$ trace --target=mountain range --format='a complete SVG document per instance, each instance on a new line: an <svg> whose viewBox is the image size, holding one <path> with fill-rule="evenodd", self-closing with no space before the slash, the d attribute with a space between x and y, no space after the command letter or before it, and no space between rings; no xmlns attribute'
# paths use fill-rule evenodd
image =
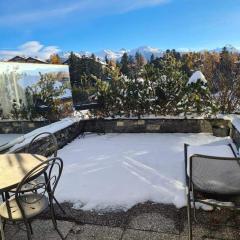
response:
<svg viewBox="0 0 240 240"><path fill-rule="evenodd" d="M135 56L136 52L138 52L142 54L145 58L149 60L152 54L156 57L162 57L166 50L162 50L158 48L154 48L149 46L142 46L131 50L128 50L123 48L119 50L115 51L108 49L103 50L95 52L82 51L78 52L74 52L77 56L81 56L85 55L86 56L90 56L93 54L98 58L102 60L104 60L107 55L107 59L119 60L122 56L125 53L129 54L127 55ZM225 46L229 52L236 53L240 53L240 49L237 48L229 44L227 45L225 45ZM63 60L67 59L70 54L70 52L60 52L59 55ZM218 53L222 51L222 48L215 48L217 49L209 50L211 52L218 52ZM184 53L192 50L179 50L180 53ZM203 52L206 50L202 50L199 52Z"/></svg>

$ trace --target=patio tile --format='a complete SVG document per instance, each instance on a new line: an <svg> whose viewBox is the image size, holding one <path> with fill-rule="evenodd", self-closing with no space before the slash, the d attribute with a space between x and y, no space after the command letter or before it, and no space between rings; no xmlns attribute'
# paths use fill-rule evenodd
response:
<svg viewBox="0 0 240 240"><path fill-rule="evenodd" d="M172 233L179 234L179 230L176 228L175 223L172 219L164 216L163 214L159 213L142 213L144 214L139 214L139 215L132 218L128 225L128 228L139 230L148 230L152 231L168 233Z"/></svg>
<svg viewBox="0 0 240 240"><path fill-rule="evenodd" d="M33 234L34 232L33 237L32 235L33 240L47 240L45 239L52 240L56 240L61 239L57 232L54 229L51 221L49 220L36 220L32 222ZM27 235L25 231L18 229L20 228L16 225L6 225L5 232L5 234L6 240L11 240L15 239L20 240L25 240L27 239ZM58 221L58 227L64 237L66 237L75 224L75 223L63 221ZM24 229L24 225L22 225L23 227Z"/></svg>
<svg viewBox="0 0 240 240"><path fill-rule="evenodd" d="M223 226L215 226L211 225L213 222L217 224L224 224L225 219L231 219L229 220L228 220L228 224L232 224L238 226L239 226L239 220L236 215L236 218L229 218L231 215L231 211L227 210L217 210L209 212L198 210L198 219L207 224L205 225L193 223L193 235L198 238L203 239L207 237L216 239L233 240L240 239L240 231L239 229ZM186 209L182 209L181 217L182 221L181 219L182 224L180 234L183 239L185 238L183 237L188 235L188 226L186 214Z"/></svg>
<svg viewBox="0 0 240 240"><path fill-rule="evenodd" d="M192 239L197 240L221 240L223 239L219 239L213 238L211 236L211 238L203 236L202 237L200 236L194 236L194 238ZM180 236L179 240L189 240L188 237L189 236Z"/></svg>
<svg viewBox="0 0 240 240"><path fill-rule="evenodd" d="M81 239L88 240L120 240L123 232L124 231L120 228L116 228L104 226L88 225L81 225L83 226L78 225L76 226L75 226L69 235L66 239L67 240L83 240Z"/></svg>
<svg viewBox="0 0 240 240"><path fill-rule="evenodd" d="M214 239L229 240L233 240L240 239L240 231L236 229L228 227L214 228L209 228L199 225L194 225L193 228L193 235L195 240L195 238L204 239ZM186 239L187 239L188 231L187 223L186 225L185 223L184 230L180 235L181 236L181 240Z"/></svg>
<svg viewBox="0 0 240 240"><path fill-rule="evenodd" d="M161 233L146 231L142 231L129 229L124 232L124 234L122 240L179 240L179 236L178 235L170 234Z"/></svg>

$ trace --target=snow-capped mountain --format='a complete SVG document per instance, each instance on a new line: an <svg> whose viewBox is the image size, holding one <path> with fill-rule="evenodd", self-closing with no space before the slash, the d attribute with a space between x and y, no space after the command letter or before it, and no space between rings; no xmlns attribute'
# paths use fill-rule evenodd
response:
<svg viewBox="0 0 240 240"><path fill-rule="evenodd" d="M164 53L164 51L157 48L155 48L147 46L143 46L141 47L140 47L133 49L129 52L129 55L136 56L134 55L138 52L142 54L146 59L150 59L150 58L153 53L154 57L162 57Z"/></svg>
<svg viewBox="0 0 240 240"><path fill-rule="evenodd" d="M68 52L62 52L58 53L59 56L62 60L63 61L67 60L69 57L71 53L70 51ZM89 52L79 51L81 52L74 52L74 54L79 57L80 57L84 55L86 56L90 56L92 54Z"/></svg>
<svg viewBox="0 0 240 240"><path fill-rule="evenodd" d="M129 51L125 49L121 49L117 51L113 51L109 49L105 50L103 50L95 53L96 56L103 60L106 56L108 59L112 59L116 60L120 59L125 52L129 53Z"/></svg>
<svg viewBox="0 0 240 240"><path fill-rule="evenodd" d="M227 44L226 46L225 44L226 49L230 52L235 53L240 53L240 49L237 48L229 44ZM222 48L217 48L211 51L214 52L218 52L218 53L222 51Z"/></svg>
<svg viewBox="0 0 240 240"><path fill-rule="evenodd" d="M130 50L128 50L123 48L119 50L115 51L108 49L96 52L93 53L96 56L96 57L102 59L100 60L104 60L107 55L108 60L109 59L119 60L122 56L124 53L128 53L128 55L136 56L134 55L138 52L142 54L146 59L150 59L150 58L152 54L156 57L161 57L164 53L164 51L157 48L155 48L147 46L143 46ZM84 55L86 56L90 56L92 53L82 51L80 52L76 52L74 53L78 56L82 56ZM62 59L67 59L70 54L70 52L63 52L59 54Z"/></svg>
<svg viewBox="0 0 240 240"><path fill-rule="evenodd" d="M156 57L161 57L164 55L165 51L158 48L154 48L149 46L143 46L129 50L123 48L119 50L115 51L110 49L100 50L102 51L92 52L94 53L86 51L73 52L78 56L83 56L83 55L87 56L91 56L91 54L94 54L99 59L104 61L106 56L107 56L108 59L120 60L120 59L124 53L128 53L128 55L134 56L138 52L142 54L145 58L145 59L149 60L152 54ZM225 46L229 52L238 53L240 53L240 49L237 48L229 44ZM63 52L59 54L62 60L67 60L70 54L70 52ZM222 48L217 48L209 51L212 52L218 52L218 53L222 51ZM180 49L176 51L178 51L182 53L190 52L191 50L184 49ZM201 51L199 52L205 52L203 51L205 50Z"/></svg>
<svg viewBox="0 0 240 240"><path fill-rule="evenodd" d="M166 51L161 49L148 46L142 46L140 47L128 50L123 48L119 50L104 49L104 50L93 52L86 51L82 51L74 52L74 54L80 57L84 55L86 56L90 56L93 54L103 62L104 62L106 55L108 59L119 60L120 60L123 54L126 53L129 55L134 56L138 52L142 54L145 58L145 59L149 60L152 54L156 57L162 57ZM67 60L70 54L70 50L65 52L59 52L58 54L63 62ZM227 45L225 45L225 46L229 52L236 53L240 53L240 48L237 48L229 44ZM195 51L190 49L180 48L182 49L175 49L182 54L193 51ZM205 49L207 50L198 51L201 52L207 51L220 53L223 50L220 47L212 50ZM1 59L1 54L0 56L0 60L5 61L9 59Z"/></svg>

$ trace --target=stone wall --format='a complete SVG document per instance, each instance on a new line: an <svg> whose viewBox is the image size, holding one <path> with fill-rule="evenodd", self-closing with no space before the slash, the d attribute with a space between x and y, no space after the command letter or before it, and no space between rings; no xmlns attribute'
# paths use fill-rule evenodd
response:
<svg viewBox="0 0 240 240"><path fill-rule="evenodd" d="M66 128L60 130L54 133L54 135L57 139L58 145L58 149L62 148L63 147L76 138L80 134L79 131L79 124L80 123L76 122ZM46 138L43 138L34 144L34 146L30 149L34 152L38 152L38 149L41 144L41 141L46 142L48 141L48 137L44 137ZM27 144L23 146L14 151L14 152L18 153L23 152L27 152L28 146L28 144ZM10 150L8 149L3 149L5 150L0 153L8 152ZM36 148L36 151L33 149Z"/></svg>
<svg viewBox="0 0 240 240"><path fill-rule="evenodd" d="M14 120L9 121L1 120L0 123L0 134L7 134L11 133L20 134L24 134L49 124L48 122L44 121L12 121Z"/></svg>
<svg viewBox="0 0 240 240"><path fill-rule="evenodd" d="M79 131L79 126L78 128L79 123L77 122L69 126L54 133L54 135L57 139L58 145L58 149L59 149L63 147L76 138L80 134ZM41 148L42 143L47 142L50 140L49 137L45 136L47 137L42 138L36 142L35 142L33 147L31 147L32 152L39 153L39 149ZM0 153L13 152L17 153L26 152L28 151L28 144L25 145L20 147L13 151L11 151L11 146L2 150L1 151ZM36 152L35 150L36 147Z"/></svg>
<svg viewBox="0 0 240 240"><path fill-rule="evenodd" d="M139 120L135 119L113 119L109 120L85 120L81 121L79 125L80 131L91 132L121 133L195 133L206 132L213 133L213 126L217 125L225 126L223 127L231 128L231 124L229 120L215 119L143 119Z"/></svg>
<svg viewBox="0 0 240 240"><path fill-rule="evenodd" d="M113 119L109 120L99 119L91 119L89 120L82 120L79 122L73 124L66 128L61 130L54 133L57 139L59 148L61 148L70 142L82 133L86 132L107 133L200 133L202 132L213 133L213 127L217 125L218 126L222 126L230 130L230 135L239 148L240 146L240 134L234 126L232 126L231 122L227 120L217 119L143 119L139 120L135 119ZM27 150L27 145L22 148L17 150L17 152L23 152ZM36 143L36 149L38 146Z"/></svg>

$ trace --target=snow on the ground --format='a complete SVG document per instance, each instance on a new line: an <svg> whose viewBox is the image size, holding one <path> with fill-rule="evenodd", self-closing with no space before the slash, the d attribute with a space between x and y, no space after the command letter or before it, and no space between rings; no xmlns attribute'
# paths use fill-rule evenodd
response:
<svg viewBox="0 0 240 240"><path fill-rule="evenodd" d="M195 71L189 79L188 84L195 83L199 80L205 84L207 84L207 81L205 77L201 71Z"/></svg>
<svg viewBox="0 0 240 240"><path fill-rule="evenodd" d="M0 134L0 146L6 144L11 141L21 136L21 134Z"/></svg>
<svg viewBox="0 0 240 240"><path fill-rule="evenodd" d="M231 142L231 138L219 138L206 133L194 134L184 134L174 133L168 134L148 133L130 134L111 134L101 135L91 134L87 135L83 138L77 139L59 151L59 156L64 160L64 168L62 176L57 189L57 198L61 201L69 201L74 203L74 207L86 210L96 209L98 210L127 209L138 203L150 200L158 203L173 204L179 208L186 205L185 192L184 149L184 143L195 145L210 144L225 144Z"/></svg>
<svg viewBox="0 0 240 240"><path fill-rule="evenodd" d="M22 137L17 138L10 142L6 145L3 147L11 147L10 150L10 152L22 147L27 144L31 142L31 141L36 135L41 133L46 132L54 133L71 125L75 122L79 121L79 118L75 117L67 117L69 118L65 118L59 121L48 125L34 130L26 134L21 136ZM0 149L1 151L1 146Z"/></svg>

